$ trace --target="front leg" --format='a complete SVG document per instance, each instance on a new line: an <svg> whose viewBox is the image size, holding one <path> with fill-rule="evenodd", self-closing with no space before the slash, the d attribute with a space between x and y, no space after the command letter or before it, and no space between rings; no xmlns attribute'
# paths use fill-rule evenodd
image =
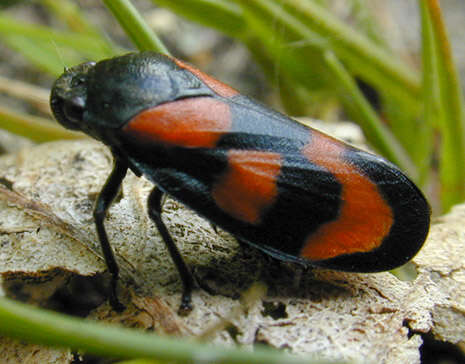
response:
<svg viewBox="0 0 465 364"><path fill-rule="evenodd" d="M108 240L104 225L104 221L107 212L118 192L128 169L128 162L124 157L119 157L114 154L114 165L113 169L101 191L97 199L93 215L99 240L104 256L107 267L112 276L111 289L109 300L112 307L117 311L121 311L125 308L118 299L116 290L119 274L119 268L115 259L113 251Z"/></svg>
<svg viewBox="0 0 465 364"><path fill-rule="evenodd" d="M183 286L183 291L181 303L179 310L179 314L186 315L192 310L191 299L191 295L194 283L193 277L184 261L161 218L163 194L159 188L155 187L150 194L148 201L148 212L150 217L155 223L161 236L180 275Z"/></svg>

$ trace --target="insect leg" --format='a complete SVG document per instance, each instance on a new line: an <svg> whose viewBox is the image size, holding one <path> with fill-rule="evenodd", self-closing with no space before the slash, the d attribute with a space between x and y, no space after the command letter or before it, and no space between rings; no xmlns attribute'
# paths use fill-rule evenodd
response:
<svg viewBox="0 0 465 364"><path fill-rule="evenodd" d="M161 190L155 187L150 194L148 201L148 211L150 218L154 221L163 240L168 250L173 261L177 268L181 278L183 286L183 291L181 303L179 310L179 313L184 315L189 313L192 309L191 300L191 295L194 284L194 281L192 275L189 270L161 218L163 193Z"/></svg>
<svg viewBox="0 0 465 364"><path fill-rule="evenodd" d="M112 307L117 311L121 311L125 308L118 300L116 291L119 272L119 268L116 262L113 251L108 240L104 225L104 220L107 212L118 192L122 182L127 172L128 167L128 163L126 159L114 156L114 167L99 195L95 206L93 214L98 236L107 267L112 276L111 289L109 300Z"/></svg>

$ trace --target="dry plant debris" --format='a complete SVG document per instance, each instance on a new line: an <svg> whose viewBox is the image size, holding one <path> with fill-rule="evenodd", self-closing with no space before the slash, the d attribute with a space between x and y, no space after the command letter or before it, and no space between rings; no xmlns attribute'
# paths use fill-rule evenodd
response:
<svg viewBox="0 0 465 364"><path fill-rule="evenodd" d="M208 222L175 201L168 199L164 206L164 220L201 286L193 295L194 311L185 318L176 315L181 289L178 274L154 226L146 214L146 199L152 184L129 173L106 221L109 237L122 269L121 294L129 308L120 314L111 311L107 304L100 305L90 315L97 319L120 322L128 326L150 329L165 334L194 337L223 345L238 345L249 347L259 343L285 349L295 354L310 353L332 359L351 359L385 363L419 363L420 334L430 332L440 339L464 345L465 337L465 228L465 205L458 206L432 226L428 241L413 262L418 272L417 278L412 282L401 281L390 273L368 274L351 274L318 269L304 271L299 267L274 260L251 248L242 249L231 236L220 230L216 234ZM0 272L5 293L43 306L76 276L100 277L105 268L100 252L92 218L93 203L111 168L111 157L104 145L84 139L79 141L50 143L26 148L18 152L0 158ZM17 356L6 338L0 344L0 355ZM64 364L68 354L51 350L48 355L62 355ZM31 346L25 345L25 353L32 351Z"/></svg>

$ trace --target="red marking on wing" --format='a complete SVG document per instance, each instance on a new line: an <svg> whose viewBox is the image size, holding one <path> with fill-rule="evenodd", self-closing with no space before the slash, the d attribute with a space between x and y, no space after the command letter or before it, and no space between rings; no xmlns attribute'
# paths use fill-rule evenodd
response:
<svg viewBox="0 0 465 364"><path fill-rule="evenodd" d="M278 153L274 153L255 151L233 150L228 152L228 169L220 178L218 182L213 186L212 193L214 200L220 208L232 216L237 219L251 224L255 224L259 223L264 211L273 204L278 194L276 180L281 168L282 161L281 157Z"/></svg>
<svg viewBox="0 0 465 364"><path fill-rule="evenodd" d="M209 87L215 92L219 95L227 98L239 94L239 92L230 86L204 73L196 68L177 59L173 58L171 59L180 67L186 69L192 73L200 79Z"/></svg>
<svg viewBox="0 0 465 364"><path fill-rule="evenodd" d="M342 202L339 217L335 220L323 225L315 232L308 237L301 252L302 256L311 260L321 260L358 252L368 252L380 246L384 238L388 235L393 222L392 210L380 193L376 185L364 175L354 166L342 158L345 147L342 143L314 131L312 141L304 148L303 153L310 161L324 167L330 171L342 185L342 192L341 196Z"/></svg>
<svg viewBox="0 0 465 364"><path fill-rule="evenodd" d="M135 116L123 129L125 132L129 133L146 142L156 142L174 146L191 147L214 147L221 136L229 131L231 124L230 108L227 104L209 97L196 97L194 98L189 98L163 104L144 111Z"/></svg>

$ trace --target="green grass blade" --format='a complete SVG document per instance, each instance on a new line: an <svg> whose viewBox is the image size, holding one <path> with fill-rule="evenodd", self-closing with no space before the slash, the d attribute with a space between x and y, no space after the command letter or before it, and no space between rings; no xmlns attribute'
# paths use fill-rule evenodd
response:
<svg viewBox="0 0 465 364"><path fill-rule="evenodd" d="M73 132L65 129L59 125L50 120L34 116L21 114L0 106L0 128L8 131L17 135L23 136L37 142L44 142L62 139L76 139L86 137L81 133Z"/></svg>
<svg viewBox="0 0 465 364"><path fill-rule="evenodd" d="M54 42L60 46L65 46L80 52L85 56L95 59L107 58L113 56L114 54L108 51L107 44L99 39L96 39L92 36L69 32L59 31L54 30L45 26L25 23L4 15L0 14L0 36L20 35L24 36L32 40L50 42L50 43Z"/></svg>
<svg viewBox="0 0 465 364"><path fill-rule="evenodd" d="M280 91L281 99L287 112L296 115L305 115L308 109L308 91L296 84L295 79L319 79L322 74L321 67L316 66L316 62L309 64L308 59L304 61L293 60L292 57L281 56L287 52L273 35L257 37L247 24L246 17L252 13L246 14L235 0L182 0L178 1L164 0L153 0L157 5L165 7L188 19L213 28L240 40L247 46L257 62L261 67L267 77ZM255 23L271 21L266 18L263 13L259 13L254 17ZM317 56L310 59L317 59Z"/></svg>
<svg viewBox="0 0 465 364"><path fill-rule="evenodd" d="M41 0L42 5L46 6L55 17L62 20L68 27L71 31L80 33L81 34L85 34L94 38L101 40L102 46L106 48L107 53L116 55L121 53L121 49L111 43L107 37L96 27L87 20L86 14L82 12L79 6L76 2L69 0L63 0L59 1L53 0Z"/></svg>
<svg viewBox="0 0 465 364"><path fill-rule="evenodd" d="M58 54L54 44L48 41L30 39L29 37L18 35L9 35L1 36L0 37L6 45L22 54L22 56L38 68L54 76L57 76L61 74L65 65L77 63L81 59L75 52L73 56L68 52L62 52Z"/></svg>
<svg viewBox="0 0 465 364"><path fill-rule="evenodd" d="M158 5L167 8L180 15L188 19L216 29L219 31L236 38L242 38L247 35L246 23L244 21L242 12L239 6L234 1L228 0L178 0L174 1L170 0L151 0Z"/></svg>
<svg viewBox="0 0 465 364"><path fill-rule="evenodd" d="M335 84L343 90L344 94L349 96L348 100L345 95L342 98L347 109L351 110L366 136L384 156L408 173L413 179L417 178L417 172L415 167L405 151L387 127L382 122L375 111L367 101L358 87L355 81L346 70L343 65L332 52L328 51L325 54L325 58L330 69L331 69L336 80Z"/></svg>
<svg viewBox="0 0 465 364"><path fill-rule="evenodd" d="M325 64L322 54L327 48L328 43L317 34L308 29L298 19L283 11L281 7L273 2L263 2L259 0L236 0L243 8L244 15L247 20L249 29L253 32L255 37L261 41L278 66L277 71L287 73L297 82L312 90L324 87L329 82L325 69ZM304 46L299 42L305 38Z"/></svg>
<svg viewBox="0 0 465 364"><path fill-rule="evenodd" d="M425 0L426 10L423 15L428 15L430 20L437 62L439 105L440 113L442 122L440 126L441 130L441 156L440 163L441 195L442 207L446 211L453 205L465 199L465 126L463 96L460 86L459 77L453 61L452 53L438 0Z"/></svg>
<svg viewBox="0 0 465 364"><path fill-rule="evenodd" d="M418 164L420 173L420 182L424 182L428 179L431 166L431 158L433 151L433 128L439 129L439 125L443 123L438 119L442 117L439 112L439 107L438 103L439 97L439 90L438 61L431 21L424 1L419 1L421 19L422 37L422 47L423 101L424 106L423 115L423 124L419 130L419 142L423 142L426 146L423 151L423 157Z"/></svg>
<svg viewBox="0 0 465 364"><path fill-rule="evenodd" d="M137 10L131 3L129 0L104 0L104 2L107 7L112 13L118 21L126 33L131 39L140 51L147 50L154 50L165 54L169 54L169 52L162 42L149 27Z"/></svg>
<svg viewBox="0 0 465 364"><path fill-rule="evenodd" d="M351 10L348 16L351 20L351 22L355 24L357 29L359 30L378 45L386 45L386 40L382 36L376 20L371 11L367 5L367 0L349 0Z"/></svg>
<svg viewBox="0 0 465 364"><path fill-rule="evenodd" d="M282 0L283 10L288 12L301 21L309 29L323 37L328 42L331 49L339 59L346 64L351 73L359 76L366 81L387 92L393 97L401 101L407 100L411 103L418 104L421 95L420 78L416 71L408 67L371 40L342 22L327 10L312 1L288 0ZM264 4L275 3L270 0L250 0Z"/></svg>
<svg viewBox="0 0 465 364"><path fill-rule="evenodd" d="M172 362L193 363L198 362L238 364L246 363L251 364L297 364L328 363L330 361L320 361L302 357L287 355L274 350L256 348L254 352L208 345L175 338L161 337L151 333L144 333L138 330L117 327L89 321L37 308L5 298L0 298L0 334L35 343L63 347L67 347L93 354L116 358L142 358L162 360L168 360Z"/></svg>
<svg viewBox="0 0 465 364"><path fill-rule="evenodd" d="M338 93L342 100L365 131L370 143L384 155L409 173L414 178L418 175L409 157L379 118L360 92L352 77L345 69L339 61L327 56L330 49L330 44L289 13L285 12L281 7L270 1L264 0L242 0L238 2L243 6L244 12L250 28L268 49L269 53L273 53L281 64L281 69L289 71L293 79L311 90L320 87L330 87L335 90L335 83L332 77L336 77L341 83ZM308 40L305 50L294 47L284 47L282 44L300 38ZM276 25L278 21L285 29L286 39L277 39ZM351 104L346 99L347 95L355 102Z"/></svg>
<svg viewBox="0 0 465 364"><path fill-rule="evenodd" d="M286 110L293 115L297 115L304 114L308 108L308 98L300 96L307 93L296 92L297 87L292 77L288 74L287 69L297 73L302 68L294 63L287 67L281 67L279 58L281 50L278 44L268 37L268 43L273 42L275 46L271 46L275 51L270 51L270 45L264 46L263 41L263 37L259 38L248 28L243 9L238 5L236 0L182 0L178 1L164 0L151 0L156 4L171 10L179 15L188 19L213 28L230 36L241 40L248 48L270 82L280 89L281 97ZM263 14L259 14L258 21L265 21ZM309 72L307 66L307 77Z"/></svg>
<svg viewBox="0 0 465 364"><path fill-rule="evenodd" d="M298 39L293 32L284 32L283 27L274 21L273 11L279 11L279 7L275 6L268 9L264 9L247 0L237 2L243 9L244 18L247 22L250 36L245 42L253 55L264 70L266 75L279 91L282 102L287 112L293 115L308 115L308 111L312 108L312 98L318 93L327 91L328 80L320 49L325 45L320 43L317 47L306 46L304 53L299 45L289 45ZM309 31L306 44L321 42L321 38ZM289 19L289 23L291 23L296 27L301 27L300 22Z"/></svg>

